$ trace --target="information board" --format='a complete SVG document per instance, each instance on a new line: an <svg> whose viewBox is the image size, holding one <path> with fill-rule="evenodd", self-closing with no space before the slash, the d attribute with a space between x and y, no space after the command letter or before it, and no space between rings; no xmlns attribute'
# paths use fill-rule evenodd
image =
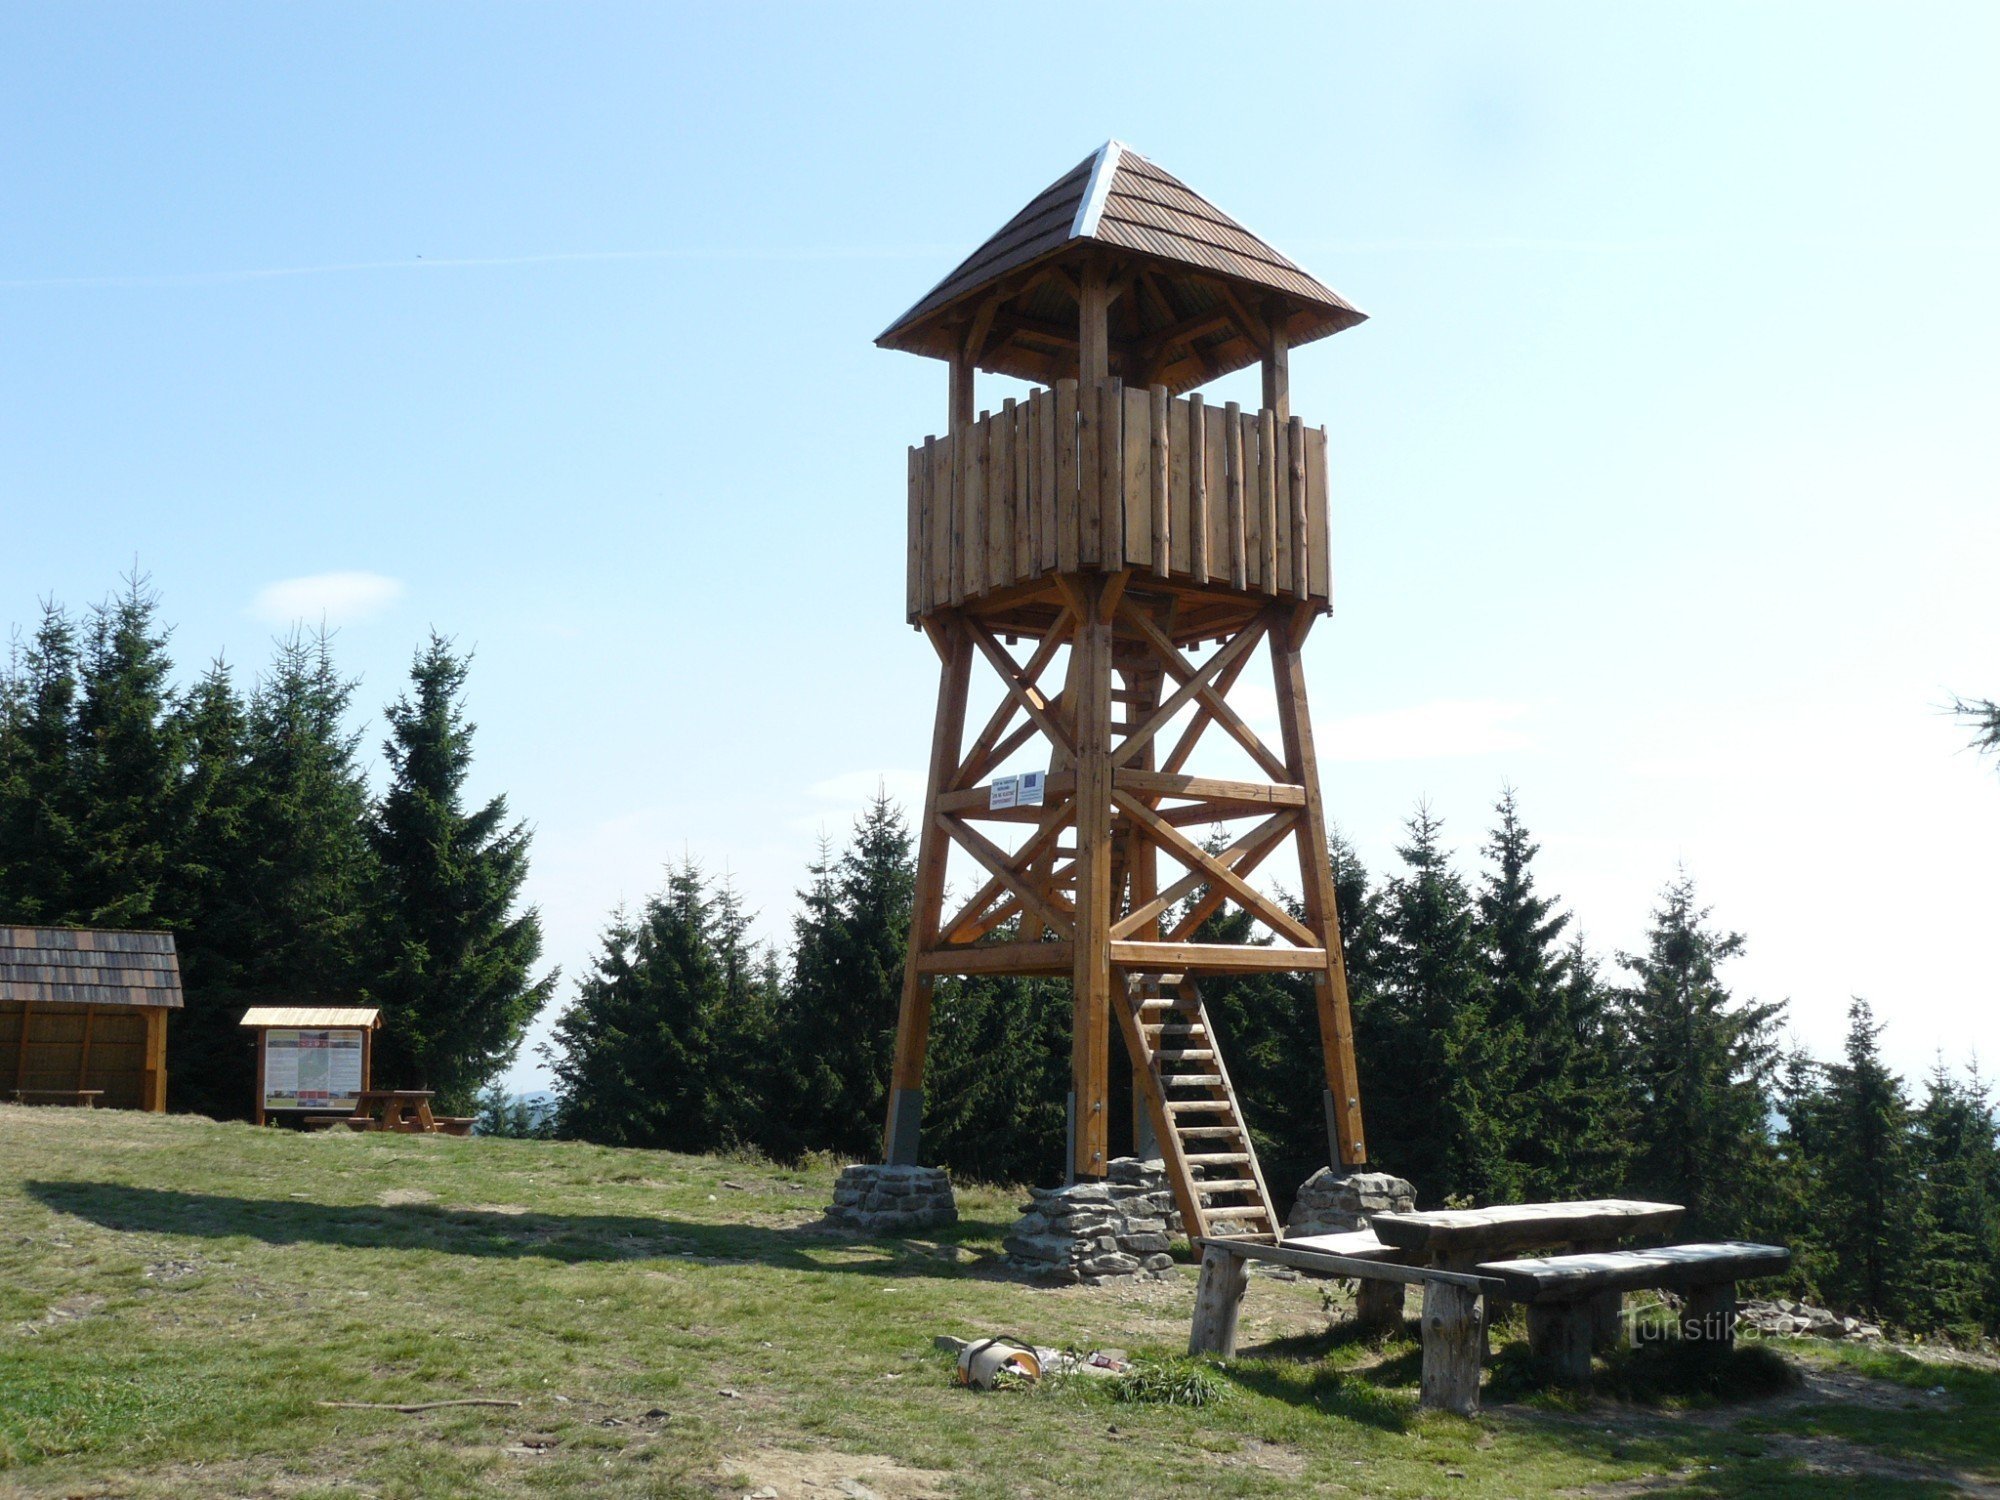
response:
<svg viewBox="0 0 2000 1500"><path fill-rule="evenodd" d="M357 1029L314 1030L271 1028L264 1033L263 1107L267 1110L353 1110L358 1106L362 1080L364 1033Z"/></svg>

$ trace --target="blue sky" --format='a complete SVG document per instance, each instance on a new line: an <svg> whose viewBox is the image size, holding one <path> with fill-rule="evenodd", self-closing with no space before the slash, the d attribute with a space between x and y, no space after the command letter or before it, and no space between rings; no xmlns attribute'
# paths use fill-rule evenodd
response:
<svg viewBox="0 0 2000 1500"><path fill-rule="evenodd" d="M2000 696L1996 399L2000 9L1982 5L1089 7L12 6L0 24L0 614L26 623L44 595L86 604L137 559L159 585L185 667L222 652L249 671L292 617L328 618L371 711L392 696L427 626L477 648L478 789L503 791L538 830L534 885L556 962L578 974L612 905L643 896L684 852L729 873L778 938L820 830L838 835L878 781L906 792L926 752L934 659L900 620L904 447L941 425L943 369L871 347L874 335L1022 202L1113 134L1202 190L1374 315L1294 359L1294 410L1333 433L1337 609L1309 647L1331 810L1378 870L1420 796L1470 863L1504 781L1544 843L1542 873L1604 952L1638 943L1656 891L1682 861L1750 950L1731 975L1743 993L1791 1000L1799 1039L1831 1050L1851 993L1877 1004L1898 1066L2000 1054L2000 976L1987 953L2000 904L2000 780L1938 708L1954 692Z"/></svg>

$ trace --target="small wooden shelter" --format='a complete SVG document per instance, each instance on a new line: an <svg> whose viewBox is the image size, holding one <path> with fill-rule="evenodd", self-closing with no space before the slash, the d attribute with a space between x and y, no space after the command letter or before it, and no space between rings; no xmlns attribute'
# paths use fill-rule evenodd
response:
<svg viewBox="0 0 2000 1500"><path fill-rule="evenodd" d="M353 1115L372 1086L372 1035L381 1025L381 1012L373 1007L261 1006L248 1008L239 1024L255 1031L257 1049L255 1123L262 1127L271 1113Z"/></svg>
<svg viewBox="0 0 2000 1500"><path fill-rule="evenodd" d="M166 1106L166 1025L168 1012L184 1006L174 938L168 933L50 927L0 926L0 1080L12 1076L0 1096L30 1102L80 1103L163 1112Z"/></svg>
<svg viewBox="0 0 2000 1500"><path fill-rule="evenodd" d="M1202 975L1287 970L1311 975L1323 1053L1329 1160L1351 1166L1366 1161L1338 922L1301 651L1331 595L1328 435L1291 412L1290 351L1362 321L1356 307L1168 173L1114 140L1050 185L879 337L881 346L943 359L950 369L947 431L909 450L906 614L938 651L941 672L884 1149L888 1163L916 1161L933 980L945 974L1065 976L1074 986L1070 1178L1102 1178L1108 1169L1107 1080L1113 1027L1121 1037L1188 1230L1276 1240L1280 1230L1196 983ZM1268 651L1280 741L1268 746L1229 697L1260 651ZM1197 387L1251 364L1262 367L1262 405L1206 404ZM1296 853L1298 915L1248 878L1275 853ZM1226 900L1255 919L1258 942L1205 944L1196 933ZM980 369L1041 383L1027 398L978 411L973 380ZM1000 704L967 741L968 693L980 662L998 678ZM984 881L951 913L943 907L948 853L958 847ZM1202 775L1220 743L1239 769ZM1234 825L1224 848L1203 846L1202 830Z"/></svg>

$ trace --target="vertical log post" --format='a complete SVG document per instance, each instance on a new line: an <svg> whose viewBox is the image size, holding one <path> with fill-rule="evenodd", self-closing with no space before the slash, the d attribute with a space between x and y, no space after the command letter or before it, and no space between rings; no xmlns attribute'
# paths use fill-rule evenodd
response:
<svg viewBox="0 0 2000 1500"><path fill-rule="evenodd" d="M1478 1290L1454 1283L1427 1279L1424 1291L1420 1401L1423 1407L1472 1416L1478 1410L1483 1324Z"/></svg>
<svg viewBox="0 0 2000 1500"><path fill-rule="evenodd" d="M1282 309L1276 309L1268 322L1270 341L1262 363L1262 406L1275 414L1277 424L1288 423L1291 417L1289 390L1288 333Z"/></svg>
<svg viewBox="0 0 2000 1500"><path fill-rule="evenodd" d="M1589 1383L1592 1370L1592 1298L1574 1302L1530 1305L1527 1310L1530 1352L1535 1361L1553 1378L1567 1385L1582 1387Z"/></svg>
<svg viewBox="0 0 2000 1500"><path fill-rule="evenodd" d="M1591 1348L1598 1353L1617 1349L1622 1340L1623 1329L1622 1324L1623 1294L1613 1290L1594 1294L1589 1300L1591 1325L1590 1338ZM1619 1243L1612 1241L1576 1241L1570 1248L1572 1253L1598 1254L1616 1251Z"/></svg>
<svg viewBox="0 0 2000 1500"><path fill-rule="evenodd" d="M1290 780L1304 788L1305 804L1296 835L1301 871L1306 923L1327 951L1327 966L1313 975L1326 1089L1323 1100L1327 1123L1330 1163L1336 1167L1362 1165L1368 1160L1362 1120L1347 979L1325 817L1301 653L1315 615L1309 607L1300 606L1273 629L1270 646L1285 762Z"/></svg>
<svg viewBox="0 0 2000 1500"><path fill-rule="evenodd" d="M1248 1281L1247 1260L1213 1244L1204 1247L1189 1345L1189 1355L1214 1354L1226 1359L1235 1356L1241 1305Z"/></svg>
<svg viewBox="0 0 2000 1500"><path fill-rule="evenodd" d="M1070 1178L1074 1181L1101 1179L1108 1170L1108 1082L1111 987L1109 932L1112 921L1112 769L1110 759L1112 627L1104 611L1105 585L1101 579L1080 580L1081 605L1064 699L1075 704L1077 846L1073 972L1073 1050Z"/></svg>
<svg viewBox="0 0 2000 1500"><path fill-rule="evenodd" d="M1681 1338L1686 1342L1703 1345L1719 1353L1732 1348L1737 1307L1736 1288L1733 1281L1689 1288L1684 1299L1680 1321Z"/></svg>
<svg viewBox="0 0 2000 1500"><path fill-rule="evenodd" d="M159 1007L149 1007L145 1012L146 1023L145 1068L142 1075L143 1097L142 1107L149 1112L164 1113L166 1109L166 1009Z"/></svg>
<svg viewBox="0 0 2000 1500"><path fill-rule="evenodd" d="M268 1095L267 1074L267 1049L268 1029L261 1026L256 1029L256 1051L255 1094L253 1109L253 1124L261 1128L267 1124L266 1099Z"/></svg>
<svg viewBox="0 0 2000 1500"><path fill-rule="evenodd" d="M939 822L938 801L959 768L973 647L970 637L951 616L943 616L932 639L941 657L940 682L923 820L920 830L916 882L884 1136L883 1159L893 1165L916 1165L923 1107L923 1075L931 1013L932 979L920 970L921 957L938 941L949 840Z"/></svg>
<svg viewBox="0 0 2000 1500"><path fill-rule="evenodd" d="M1390 1334L1400 1331L1404 1319L1405 1283L1364 1277L1358 1282L1355 1317L1358 1328L1369 1334Z"/></svg>

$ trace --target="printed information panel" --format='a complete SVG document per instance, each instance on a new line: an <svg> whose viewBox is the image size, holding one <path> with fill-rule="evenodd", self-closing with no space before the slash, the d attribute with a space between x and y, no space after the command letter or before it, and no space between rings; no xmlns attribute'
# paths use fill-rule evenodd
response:
<svg viewBox="0 0 2000 1500"><path fill-rule="evenodd" d="M363 1032L359 1030L309 1030L272 1028L265 1033L264 1106L265 1110L353 1110L358 1106L362 1080Z"/></svg>

